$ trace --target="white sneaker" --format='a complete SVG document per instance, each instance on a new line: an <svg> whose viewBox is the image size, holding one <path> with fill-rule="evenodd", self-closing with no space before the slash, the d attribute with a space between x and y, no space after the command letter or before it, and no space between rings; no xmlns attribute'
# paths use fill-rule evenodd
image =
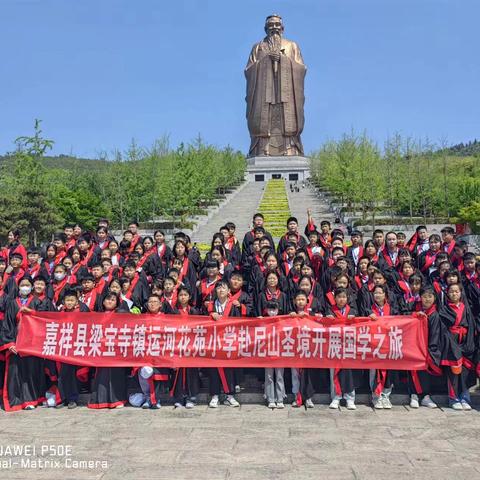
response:
<svg viewBox="0 0 480 480"><path fill-rule="evenodd" d="M311 398L308 398L305 403L307 409L308 408L314 408L314 404Z"/></svg>
<svg viewBox="0 0 480 480"><path fill-rule="evenodd" d="M463 407L461 402L455 402L451 404L451 408L458 411L463 410Z"/></svg>
<svg viewBox="0 0 480 480"><path fill-rule="evenodd" d="M470 411L468 410L472 410L472 408L469 403L465 400L462 400L461 403L463 410Z"/></svg>
<svg viewBox="0 0 480 480"><path fill-rule="evenodd" d="M296 398L292 403L292 405L291 406L295 408L299 408L301 405L297 402Z"/></svg>
<svg viewBox="0 0 480 480"><path fill-rule="evenodd" d="M142 404L141 408L143 409L147 409L151 408L151 404L150 400L147 400Z"/></svg>
<svg viewBox="0 0 480 480"><path fill-rule="evenodd" d="M284 403L282 402L277 402L276 404L276 408L279 409L284 409L285 407Z"/></svg>
<svg viewBox="0 0 480 480"><path fill-rule="evenodd" d="M412 394L410 398L410 408L414 409L418 409L420 405L419 403L418 396L417 394Z"/></svg>
<svg viewBox="0 0 480 480"><path fill-rule="evenodd" d="M329 408L332 409L338 409L340 404L340 400L336 398L334 398L329 405Z"/></svg>
<svg viewBox="0 0 480 480"><path fill-rule="evenodd" d="M218 408L219 404L219 399L218 395L214 395L210 401L209 404L209 408Z"/></svg>
<svg viewBox="0 0 480 480"><path fill-rule="evenodd" d="M421 405L425 407L433 409L438 407L436 403L433 401L429 395L425 395L421 401Z"/></svg>
<svg viewBox="0 0 480 480"><path fill-rule="evenodd" d="M383 406L384 409L392 409L392 405L390 399L388 397L384 396L385 397L381 397L381 399Z"/></svg>
<svg viewBox="0 0 480 480"><path fill-rule="evenodd" d="M351 400L347 400L346 405L347 403L347 409L350 410L356 410L357 408L354 401L354 400L349 399Z"/></svg>
<svg viewBox="0 0 480 480"><path fill-rule="evenodd" d="M241 388L240 385L236 385L235 388L235 393L239 393L241 392Z"/></svg>
<svg viewBox="0 0 480 480"><path fill-rule="evenodd" d="M373 400L373 407L376 409L382 409L384 408L383 403L381 397L377 397L379 398Z"/></svg>
<svg viewBox="0 0 480 480"><path fill-rule="evenodd" d="M151 408L154 409L159 409L161 408L161 404L159 400L157 403L152 405Z"/></svg>
<svg viewBox="0 0 480 480"><path fill-rule="evenodd" d="M271 409L275 409L277 406L275 402L269 402L267 406L267 407Z"/></svg>
<svg viewBox="0 0 480 480"><path fill-rule="evenodd" d="M228 395L224 403L226 405L228 405L234 407L238 407L240 406L239 402L235 399L233 395Z"/></svg>
<svg viewBox="0 0 480 480"><path fill-rule="evenodd" d="M195 405L195 403L189 400L188 400L185 405L185 408L188 409L193 409Z"/></svg>
<svg viewBox="0 0 480 480"><path fill-rule="evenodd" d="M25 410L34 410L36 407L33 405L28 405L23 408Z"/></svg>

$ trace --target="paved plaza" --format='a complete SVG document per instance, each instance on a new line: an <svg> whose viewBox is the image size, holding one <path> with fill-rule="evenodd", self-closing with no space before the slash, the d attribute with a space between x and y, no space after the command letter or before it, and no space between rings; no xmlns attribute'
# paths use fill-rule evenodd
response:
<svg viewBox="0 0 480 480"><path fill-rule="evenodd" d="M365 405L359 405L357 411L329 410L326 404L310 410L300 409L270 410L260 405L243 405L237 409L223 406L215 410L202 405L190 411L166 406L157 411L130 408L108 411L94 411L81 407L73 411L39 408L31 412L1 413L2 479L100 479L104 480L131 479L310 479L370 479L374 478L455 480L480 478L480 411L456 412L446 408L431 410L424 408L415 411L403 406L395 406L392 411L375 411ZM36 460L40 459L60 462L50 468L7 468L6 461ZM40 450L48 445L59 446L71 445L70 456L41 456ZM36 457L9 455L7 446L36 446ZM98 462L96 469L74 469L78 461Z"/></svg>

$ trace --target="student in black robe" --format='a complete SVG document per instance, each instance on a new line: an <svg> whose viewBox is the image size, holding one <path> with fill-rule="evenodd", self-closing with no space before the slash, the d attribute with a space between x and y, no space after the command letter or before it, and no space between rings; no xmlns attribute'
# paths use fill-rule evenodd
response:
<svg viewBox="0 0 480 480"><path fill-rule="evenodd" d="M428 276L435 270L435 264L437 256L441 251L441 240L440 236L436 234L432 234L429 238L429 249L425 251L418 255L417 260L417 266L423 275Z"/></svg>
<svg viewBox="0 0 480 480"><path fill-rule="evenodd" d="M235 234L236 227L233 222L227 222L224 227L220 228L220 232L224 233L225 231L226 235L224 245L225 250L230 254L230 261L235 268L236 268L240 265L242 256L241 246Z"/></svg>
<svg viewBox="0 0 480 480"><path fill-rule="evenodd" d="M177 239L173 249L173 253L172 266L176 268L174 263L176 259L177 260L182 263L179 269L179 276L178 283L181 284L185 279L190 287L194 288L196 284L197 280L197 269L196 271L197 260L192 260L189 255L189 252L186 241L181 239ZM192 301L196 301L196 297L192 297ZM195 293L192 289L192 296Z"/></svg>
<svg viewBox="0 0 480 480"><path fill-rule="evenodd" d="M148 285L145 279L146 278L136 271L136 265L131 261L127 261L123 270L123 276L129 280L130 284L128 290L124 293L125 297L132 301L134 307L141 309L143 308L147 300L149 292Z"/></svg>
<svg viewBox="0 0 480 480"><path fill-rule="evenodd" d="M265 291L266 279L267 274L272 271L277 274L279 281L279 287L282 292L284 292L287 298L290 291L288 279L283 274L278 264L278 260L275 254L271 250L264 255L264 270L260 267L254 269L254 287L250 293L256 302L258 302L262 292ZM291 301L288 297L286 301ZM280 303L280 307L282 310L282 306Z"/></svg>
<svg viewBox="0 0 480 480"><path fill-rule="evenodd" d="M410 262L406 262L402 270L402 274L394 285L392 290L395 296L399 311L402 314L409 314L414 311L417 305L420 301L420 291L424 286L424 278L419 274L414 273L413 267Z"/></svg>
<svg viewBox="0 0 480 480"><path fill-rule="evenodd" d="M86 381L88 377L89 367L82 367L65 363L56 362L58 374L58 384L59 400L56 405L56 408L61 408L67 405L69 410L77 407L80 391L80 383ZM83 303L79 301L75 290L70 289L64 292L62 305L59 306L58 310L65 313L76 312L90 312L89 308Z"/></svg>
<svg viewBox="0 0 480 480"><path fill-rule="evenodd" d="M5 411L28 410L33 409L45 400L46 382L43 359L32 356L22 356L18 354L15 345L17 334L17 330L21 312L30 312L41 309L41 301L32 295L32 280L28 277L24 277L19 282L17 296L8 300L5 312L5 316L0 329L0 350L5 352L6 359L3 398Z"/></svg>
<svg viewBox="0 0 480 480"><path fill-rule="evenodd" d="M474 252L467 252L464 256L463 263L464 267L462 273L462 283L465 293L467 299L474 318L478 318L480 315L480 277L476 270L476 258Z"/></svg>
<svg viewBox="0 0 480 480"><path fill-rule="evenodd" d="M369 269L372 265L367 257L364 256L359 259L357 266L356 273L353 279L352 283L352 287L357 294L362 287L369 282L370 278L369 277Z"/></svg>
<svg viewBox="0 0 480 480"><path fill-rule="evenodd" d="M177 368L174 374L172 387L170 394L175 398L175 407L180 408L184 406L188 409L194 408L200 388L200 382L199 369L194 367L183 368ZM179 322L191 315L199 315L201 310L190 305L191 293L186 287L179 287L177 294L177 303L171 314L180 316Z"/></svg>
<svg viewBox="0 0 480 480"><path fill-rule="evenodd" d="M206 261L212 260L213 261L217 261L219 265L219 272L223 279L227 281L235 269L233 264L227 259L226 254L227 252L224 247L218 246L213 247L211 251L207 253ZM203 278L204 273L203 271L200 273L200 277Z"/></svg>
<svg viewBox="0 0 480 480"><path fill-rule="evenodd" d="M129 403L133 406L145 409L159 409L161 405L160 395L167 392L170 379L170 368L144 366L146 367L137 368L132 369L132 373L129 378L130 389L135 391L129 393ZM150 294L147 300L145 309L145 313L152 317L162 318L163 314L161 310L162 304L160 297L155 294Z"/></svg>
<svg viewBox="0 0 480 480"><path fill-rule="evenodd" d="M209 382L209 389L212 397L209 403L209 408L217 408L219 404L219 398L222 388L225 395L226 395L225 404L234 407L241 406L234 396L235 392L235 376L233 368L226 368L220 367L218 368L208 368ZM234 305L234 301L230 296L230 287L226 281L221 280L216 285L216 298L210 310L203 313L209 314L213 320L218 321L230 317L241 317L241 307Z"/></svg>
<svg viewBox="0 0 480 480"><path fill-rule="evenodd" d="M362 234L359 230L353 230L351 234L351 245L347 249L346 257L347 257L354 268L356 269L358 265L359 260L363 257L364 253L364 248L362 244L363 239Z"/></svg>
<svg viewBox="0 0 480 480"><path fill-rule="evenodd" d="M378 265L380 270L387 276L391 275L391 270L395 270L398 265L400 261L397 234L391 231L386 234L385 239L385 245L383 249L379 252L379 256Z"/></svg>
<svg viewBox="0 0 480 480"><path fill-rule="evenodd" d="M24 271L27 267L27 252L20 240L20 232L17 228L16 230L10 230L8 233L8 244L5 249L6 256L6 260L9 261L13 254L20 254L22 258L22 262L21 266Z"/></svg>
<svg viewBox="0 0 480 480"><path fill-rule="evenodd" d="M73 260L73 265L68 272L69 276L74 275L78 284L81 284L82 279L85 275L89 274L88 268L82 262L82 258L80 250L77 246L72 246L68 251L68 256Z"/></svg>
<svg viewBox="0 0 480 480"><path fill-rule="evenodd" d="M292 380L292 392L295 398L292 404L293 407L298 407L304 404L306 408L313 408L314 404L312 398L315 392L319 390L324 385L328 384L328 369L304 368L291 368ZM321 318L322 314L319 310L308 305L308 296L306 292L298 290L293 299L293 308L290 314L293 317L301 317L308 316Z"/></svg>
<svg viewBox="0 0 480 480"><path fill-rule="evenodd" d="M421 290L420 295L421 301L416 310L419 314L427 316L428 322L428 369L423 371L410 371L408 375L410 396L410 408L417 408L421 405L430 408L437 408L436 404L431 398L431 387L433 376L443 376L442 366L445 357L445 350L453 351L451 345L454 340L451 334L441 320L437 308L437 297L432 287L426 287Z"/></svg>
<svg viewBox="0 0 480 480"><path fill-rule="evenodd" d="M219 265L218 261L210 259L205 262L204 267L200 275L202 278L199 283L197 295L197 307L200 309L208 309L210 304L214 301L215 293L215 284L222 279L222 277L219 272Z"/></svg>
<svg viewBox="0 0 480 480"><path fill-rule="evenodd" d="M252 250L251 248L254 238L266 237L268 238L272 249L274 245L273 239L270 233L264 229L264 216L260 213L255 213L253 217L253 225L252 229L245 234L242 244L242 251L244 255L248 256L252 255Z"/></svg>
<svg viewBox="0 0 480 480"><path fill-rule="evenodd" d="M125 406L127 399L127 369L123 367L96 367L95 374L92 383L90 399L88 403L88 408L96 409L107 408L119 408ZM119 308L120 300L117 295L110 293L105 296L102 303L96 310L102 312L110 312L125 313L129 312Z"/></svg>
<svg viewBox="0 0 480 480"><path fill-rule="evenodd" d="M23 258L22 254L15 252L10 255L9 264L5 271L3 275L4 289L5 293L12 296L16 295L17 289L19 282L26 274L24 269L22 268Z"/></svg>
<svg viewBox="0 0 480 480"><path fill-rule="evenodd" d="M162 263L153 246L153 240L151 236L147 236L143 239L143 243L138 243L135 247L135 252L139 255L139 259L136 265L137 271L141 268L150 283L156 279L163 278L164 274L164 268Z"/></svg>
<svg viewBox="0 0 480 480"><path fill-rule="evenodd" d="M348 410L356 410L355 399L355 389L361 385L362 375L363 370L334 368L330 370L330 386L331 402L328 408L335 409L339 409L341 398L345 399ZM349 291L345 288L340 288L335 289L334 294L335 305L326 305L325 315L327 317L343 321L353 318L358 315L355 299L349 299Z"/></svg>
<svg viewBox="0 0 480 480"><path fill-rule="evenodd" d="M81 257L80 262L81 265L87 268L91 268L93 264L98 263L101 253L101 249L97 248L92 242L91 235L87 233L85 233L78 239L77 244Z"/></svg>
<svg viewBox="0 0 480 480"><path fill-rule="evenodd" d="M168 268L172 260L173 254L169 246L166 244L164 231L158 230L154 232L154 237L155 243L154 247L163 267L164 273Z"/></svg>
<svg viewBox="0 0 480 480"><path fill-rule="evenodd" d="M377 247L374 241L370 239L365 242L364 247L364 256L368 258L371 264L372 264L376 267L379 268L379 257Z"/></svg>
<svg viewBox="0 0 480 480"><path fill-rule="evenodd" d="M287 244L292 241L295 241L297 247L303 249L307 246L307 242L305 238L298 232L298 220L294 217L290 217L287 221L287 230L286 234L282 236L278 244L277 253L278 255L282 255L285 250Z"/></svg>
<svg viewBox="0 0 480 480"><path fill-rule="evenodd" d="M327 257L320 267L318 279L324 291L328 291L333 289L332 279L343 270L337 266L337 260L344 257L344 250L342 246L337 246L327 253ZM335 275L331 273L335 271Z"/></svg>
<svg viewBox="0 0 480 480"><path fill-rule="evenodd" d="M428 234L426 226L421 225L416 228L414 235L409 239L406 245L411 253L413 258L415 259L425 251L429 250Z"/></svg>
<svg viewBox="0 0 480 480"><path fill-rule="evenodd" d="M290 310L291 301L288 296L288 287L283 287L287 290L286 292L282 290L279 274L275 271L268 271L265 276L265 280L255 302L256 306L256 312L257 316L265 316L267 303L273 300L277 302L279 307L279 315L286 315Z"/></svg>
<svg viewBox="0 0 480 480"><path fill-rule="evenodd" d="M240 314L243 316L250 316L254 315L254 309L252 299L250 295L244 290L244 279L242 273L236 271L232 273L229 279L230 293L230 299L232 302L233 306L240 309Z"/></svg>
<svg viewBox="0 0 480 480"><path fill-rule="evenodd" d="M456 410L471 410L469 388L476 384L475 368L476 342L475 338L479 330L479 320L473 318L468 303L462 301L463 292L460 284L451 284L447 290L447 300L441 308L440 313L441 319L453 336L456 344L461 349L461 359L456 361L456 351L446 352L446 357L454 368L446 371L448 384L449 403L452 408Z"/></svg>
<svg viewBox="0 0 480 480"><path fill-rule="evenodd" d="M71 289L73 287L69 283L69 279L65 265L61 264L55 266L52 279L48 288L47 289L47 296L53 303L57 308L61 306L63 302L65 292Z"/></svg>
<svg viewBox="0 0 480 480"><path fill-rule="evenodd" d="M359 292L357 300L357 304L360 314L366 316L370 315L372 306L374 301L373 291L375 286L380 285L385 286L387 293L389 306L398 312L398 308L395 293L389 288L386 275L377 269L372 272L372 282L365 284Z"/></svg>
<svg viewBox="0 0 480 480"><path fill-rule="evenodd" d="M309 314L324 313L325 309L325 306L323 294L319 285L311 276L306 275L301 277L299 281L295 291L292 296L293 298L297 291L304 291L307 295L307 304L306 308Z"/></svg>
<svg viewBox="0 0 480 480"><path fill-rule="evenodd" d="M372 402L375 409L391 409L392 405L390 401L390 396L392 392L394 385L399 383L399 378L398 371L382 369L370 369L370 384L372 392ZM362 316L368 316L373 320L380 321L383 316L397 315L398 311L395 304L390 300L391 298L386 284L378 284L374 286L372 293L372 303L363 311Z"/></svg>

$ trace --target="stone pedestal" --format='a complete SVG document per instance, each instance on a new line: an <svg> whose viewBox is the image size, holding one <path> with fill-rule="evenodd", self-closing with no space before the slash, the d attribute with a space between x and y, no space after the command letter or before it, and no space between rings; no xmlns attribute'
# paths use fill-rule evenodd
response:
<svg viewBox="0 0 480 480"><path fill-rule="evenodd" d="M248 180L253 181L266 181L272 179L285 179L288 181L302 181L307 179L310 175L309 171L310 161L308 157L294 156L256 156L247 158L247 170Z"/></svg>

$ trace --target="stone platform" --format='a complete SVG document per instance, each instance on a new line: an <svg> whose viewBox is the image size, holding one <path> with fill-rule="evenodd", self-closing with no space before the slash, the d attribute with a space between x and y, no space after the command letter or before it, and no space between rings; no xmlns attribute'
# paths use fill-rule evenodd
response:
<svg viewBox="0 0 480 480"><path fill-rule="evenodd" d="M266 181L272 179L285 179L291 181L301 181L306 180L309 176L310 161L308 157L294 156L256 156L247 158L247 178L251 181Z"/></svg>
<svg viewBox="0 0 480 480"><path fill-rule="evenodd" d="M480 411L458 412L448 409L411 409L407 406L395 406L391 411L375 411L361 404L354 413L345 409L331 410L324 404L308 410L288 407L283 410L272 410L260 405L242 405L239 409L223 406L216 409L200 406L190 410L163 406L160 410L146 410L130 408L110 411L93 411L83 407L72 410L39 408L30 412L0 413L2 427L0 441L3 448L13 445L31 447L25 453L3 452L2 478L10 480L149 480L205 479L212 480L309 480L313 478L325 480L373 480L385 478L389 480L472 480L480 478L480 456L478 448L480 425ZM75 462L100 462L87 467L75 468ZM33 460L50 460L50 464L43 466L34 464ZM70 446L67 455L59 450L63 446Z"/></svg>

